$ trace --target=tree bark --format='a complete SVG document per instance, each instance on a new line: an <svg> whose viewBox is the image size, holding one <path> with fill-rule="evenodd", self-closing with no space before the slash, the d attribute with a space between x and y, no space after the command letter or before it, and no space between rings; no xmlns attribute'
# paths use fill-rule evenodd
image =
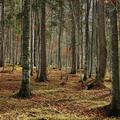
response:
<svg viewBox="0 0 120 120"><path fill-rule="evenodd" d="M1 11L2 12L1 17L1 35L0 48L0 67L4 67L4 0L2 0L2 4Z"/></svg>
<svg viewBox="0 0 120 120"><path fill-rule="evenodd" d="M23 16L23 39L22 46L23 50L21 51L23 51L22 62L23 60L22 65L23 69L22 70L22 81L20 90L18 94L18 97L25 98L30 98L31 94L30 89L30 37L29 39L30 35L30 0L24 0Z"/></svg>
<svg viewBox="0 0 120 120"><path fill-rule="evenodd" d="M111 109L111 113L110 113L111 115L120 116L120 85L119 70L119 64L118 45L119 45L118 42L118 35L117 20L117 16L116 5L111 4L110 17L111 23L110 21L111 25L111 36L112 42L111 40L112 46L112 98Z"/></svg>
<svg viewBox="0 0 120 120"><path fill-rule="evenodd" d="M46 5L46 0L42 0L41 3L41 64L39 81L41 82L45 82L47 80L46 65L46 40L45 36L46 30L46 7L45 9Z"/></svg>
<svg viewBox="0 0 120 120"><path fill-rule="evenodd" d="M104 0L98 0L98 27L99 25L98 32L98 39L99 43L98 50L99 48L98 55L98 61L99 59L98 64L97 80L101 82L104 80L104 79L106 71L107 54L106 43L105 28L105 23L104 8Z"/></svg>
<svg viewBox="0 0 120 120"><path fill-rule="evenodd" d="M89 41L89 17L90 5L91 1L89 0L87 0L87 1L86 5L87 3L86 7L86 11L85 24L86 22L85 29L85 57L84 70L84 75L83 80L86 81L88 76L88 54L89 50L88 52L88 47L89 43L88 45Z"/></svg>

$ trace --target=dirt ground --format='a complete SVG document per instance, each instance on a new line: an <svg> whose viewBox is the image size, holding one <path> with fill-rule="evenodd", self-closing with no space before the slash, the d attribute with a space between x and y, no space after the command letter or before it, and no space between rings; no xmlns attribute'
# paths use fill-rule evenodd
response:
<svg viewBox="0 0 120 120"><path fill-rule="evenodd" d="M21 77L21 68L17 68L12 74L9 69L5 69L5 71L0 73L0 120L120 120L120 118L108 118L107 115L107 106L110 104L111 100L111 82L108 80L105 81L106 88L101 89L83 90L80 89L79 76L79 74L75 75L68 75L68 80L64 83L66 84L62 84L64 80L60 80L61 71L57 70L50 70L49 74L48 75L48 81L44 83L42 83L36 82L36 76L31 77L31 90L33 94L32 98L30 99L25 99L25 100L13 98L12 96L18 91L20 87Z"/></svg>

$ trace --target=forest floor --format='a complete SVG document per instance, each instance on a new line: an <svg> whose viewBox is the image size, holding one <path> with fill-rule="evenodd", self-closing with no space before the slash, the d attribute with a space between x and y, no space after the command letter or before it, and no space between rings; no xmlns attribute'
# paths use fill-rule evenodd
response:
<svg viewBox="0 0 120 120"><path fill-rule="evenodd" d="M48 81L44 83L40 83L35 81L35 74L31 79L31 88L33 95L34 96L30 99L25 99L25 100L13 98L12 95L13 95L19 90L21 79L21 68L16 68L16 69L13 73L8 70L6 67L5 72L0 72L0 120L120 120L120 118L108 118L107 115L107 106L110 104L111 100L111 83L108 77L105 81L105 83L106 87L102 89L82 90L80 90L79 75L80 74L73 75L69 75L68 78L68 82L67 80L65 84L60 84L63 83L60 79L61 72L58 70L51 70L48 75Z"/></svg>

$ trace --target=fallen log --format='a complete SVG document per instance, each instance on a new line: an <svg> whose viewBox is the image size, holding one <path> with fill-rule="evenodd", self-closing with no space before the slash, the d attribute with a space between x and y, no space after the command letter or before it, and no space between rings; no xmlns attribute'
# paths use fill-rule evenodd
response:
<svg viewBox="0 0 120 120"><path fill-rule="evenodd" d="M96 86L97 82L95 79L89 79L85 82L85 86L86 86L88 90L94 88L92 87Z"/></svg>
<svg viewBox="0 0 120 120"><path fill-rule="evenodd" d="M105 83L100 82L95 79L89 79L83 83L85 84L85 85L88 90L93 89L103 89L107 87L103 84Z"/></svg>

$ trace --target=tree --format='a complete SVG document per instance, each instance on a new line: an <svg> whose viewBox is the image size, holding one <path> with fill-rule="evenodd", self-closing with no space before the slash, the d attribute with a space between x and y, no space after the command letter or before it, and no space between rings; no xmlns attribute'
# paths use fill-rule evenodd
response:
<svg viewBox="0 0 120 120"><path fill-rule="evenodd" d="M69 3L70 7L71 12L70 10L71 14L71 46L72 54L71 52L72 56L72 63L71 74L76 74L76 30L75 17L75 8L76 2L74 1L70 1L70 5Z"/></svg>
<svg viewBox="0 0 120 120"><path fill-rule="evenodd" d="M89 43L88 45L89 41L89 15L91 4L91 0L87 0L86 6L86 10L85 23L85 59L84 72L84 78L83 79L84 81L87 80L88 74L87 75L88 69L88 54L89 50L88 52L88 47Z"/></svg>
<svg viewBox="0 0 120 120"><path fill-rule="evenodd" d="M116 2L115 4L111 4L110 15L111 31L112 35L111 35L112 51L112 95L111 110L110 115L120 116L120 91L119 93L120 89L120 85L119 70L119 64L118 49L118 34L117 21L117 17Z"/></svg>
<svg viewBox="0 0 120 120"><path fill-rule="evenodd" d="M2 4L1 11L2 15L1 13L1 32L0 30L1 34L0 32L1 36L0 47L0 67L3 67L4 65L4 45L3 40L4 42L4 0L2 0Z"/></svg>
<svg viewBox="0 0 120 120"><path fill-rule="evenodd" d="M30 38L29 40L30 34L29 35L30 31L30 0L24 0L23 13L23 39L22 46L23 50L21 51L23 51L22 58L22 62L23 60L22 65L22 69L23 67L22 72L22 81L20 90L18 94L18 97L26 98L30 98L31 94L30 87Z"/></svg>
<svg viewBox="0 0 120 120"><path fill-rule="evenodd" d="M59 12L60 10L59 15L59 30L58 43L58 67L60 71L62 67L61 58L61 39L63 31L63 1L61 0L59 2L59 10L60 8Z"/></svg>
<svg viewBox="0 0 120 120"><path fill-rule="evenodd" d="M46 0L41 0L41 57L40 70L40 74L39 81L41 82L45 82L43 81L47 80L46 65L46 40L45 36L46 30Z"/></svg>
<svg viewBox="0 0 120 120"><path fill-rule="evenodd" d="M77 16L77 19L76 17L77 21L76 19L77 23L77 37L78 35L77 43L78 41L77 50L77 69L80 69L80 36L82 36L82 34L80 34L80 26L81 28L80 24L81 20L80 22L80 12L81 14L80 8L80 4L81 4L79 0L77 0L76 3L77 7L76 5L77 13L76 12Z"/></svg>
<svg viewBox="0 0 120 120"><path fill-rule="evenodd" d="M98 44L99 42L98 46L98 50L99 48L98 53L98 64L97 79L99 81L103 81L104 77L105 77L106 69L107 52L106 47L106 43L105 28L105 23L104 8L104 0L98 0L97 5L98 3L98 27L99 25L98 30Z"/></svg>
<svg viewBox="0 0 120 120"><path fill-rule="evenodd" d="M95 18L95 1L93 0L92 3L92 28L90 29L92 29L91 33L92 31L91 35L90 46L90 58L89 62L90 60L89 65L90 65L89 72L89 78L91 78L93 70L93 58L92 60L93 56L93 53L94 43L95 29L94 31L95 26L94 28L95 22L94 24Z"/></svg>

